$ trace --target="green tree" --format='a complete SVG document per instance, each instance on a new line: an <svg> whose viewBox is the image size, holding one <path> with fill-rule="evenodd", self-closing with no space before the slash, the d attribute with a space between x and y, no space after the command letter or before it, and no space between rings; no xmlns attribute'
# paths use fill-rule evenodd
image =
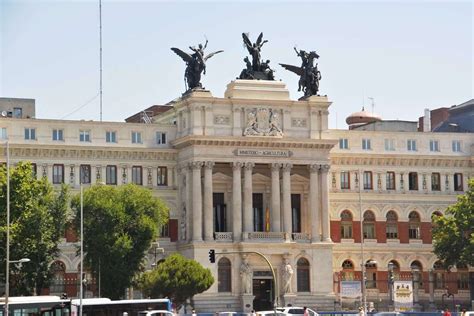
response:
<svg viewBox="0 0 474 316"><path fill-rule="evenodd" d="M134 276L139 272L146 253L152 241L156 238L159 229L168 219L168 207L158 198L152 196L151 190L131 184L117 187L102 185L95 185L84 191L83 195L84 237L84 264L98 281L100 275L101 295L113 299L121 298L124 294L126 288L130 286ZM72 206L76 214L74 222L78 237L80 233L80 195L73 197Z"/></svg>
<svg viewBox="0 0 474 316"><path fill-rule="evenodd" d="M31 295L35 293L39 294L41 289L49 285L52 275L50 269L50 265L60 252L58 246L63 236L68 214L69 198L69 192L67 186L62 186L59 191L55 191L53 187L45 178L37 179L33 172L31 164L26 162L20 162L15 168L10 168L10 260L18 260L22 258L29 258L31 262L20 265L12 263L10 267L10 295ZM0 259L0 274L4 283L5 277L6 238L6 220L7 178L6 169L4 165L0 170Z"/></svg>
<svg viewBox="0 0 474 316"><path fill-rule="evenodd" d="M454 265L458 265L462 264L467 265L474 266L474 179L469 180L469 190L463 195L458 196L457 202L448 208L444 217L440 216L434 217L433 237L434 251L447 268Z"/></svg>
<svg viewBox="0 0 474 316"><path fill-rule="evenodd" d="M175 253L167 258L156 266L153 270L143 273L140 282L140 286L145 296L155 297L153 298L167 297L171 299L178 309L185 303L187 299L205 291L214 283L214 279L209 269L205 268L195 260L188 259L179 254Z"/></svg>

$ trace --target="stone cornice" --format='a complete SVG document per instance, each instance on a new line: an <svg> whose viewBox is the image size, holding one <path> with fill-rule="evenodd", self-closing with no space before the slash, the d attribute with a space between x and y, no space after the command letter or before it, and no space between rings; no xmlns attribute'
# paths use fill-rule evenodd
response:
<svg viewBox="0 0 474 316"><path fill-rule="evenodd" d="M234 147L239 146L257 148L255 147L272 148L317 149L329 151L338 142L337 140L307 139L284 138L286 139L269 137L237 137L229 136L231 137L209 136L188 136L172 141L173 148L179 149L184 147L193 145L212 146L230 146Z"/></svg>
<svg viewBox="0 0 474 316"><path fill-rule="evenodd" d="M367 155L351 153L353 154L335 154L333 153L329 155L333 166L348 166L361 165L375 166L408 167L406 166L416 167L470 167L471 165L470 157L440 156L434 156L422 155L418 156L386 155L379 155L373 154Z"/></svg>
<svg viewBox="0 0 474 316"><path fill-rule="evenodd" d="M97 160L118 160L122 161L131 160L149 161L164 160L175 162L177 158L177 151L173 149L154 149L122 147L121 148L113 147L93 147L49 145L10 144L10 157L13 159L30 159L34 160L58 158L84 160L92 159ZM4 155L4 148L0 147L0 155Z"/></svg>

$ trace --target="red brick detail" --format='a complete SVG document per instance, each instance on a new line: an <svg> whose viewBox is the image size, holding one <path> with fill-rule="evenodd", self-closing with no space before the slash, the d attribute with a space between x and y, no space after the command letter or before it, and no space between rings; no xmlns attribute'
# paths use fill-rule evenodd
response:
<svg viewBox="0 0 474 316"><path fill-rule="evenodd" d="M375 227L375 231L378 243L386 243L386 222L384 221L380 222L376 222Z"/></svg>
<svg viewBox="0 0 474 316"><path fill-rule="evenodd" d="M68 297L77 297L78 295L78 273L65 273L64 276L65 280L67 280L65 286L65 293L66 293Z"/></svg>
<svg viewBox="0 0 474 316"><path fill-rule="evenodd" d="M331 238L333 242L340 242L341 240L341 226L340 221L332 221L331 220L330 225Z"/></svg>
<svg viewBox="0 0 474 316"><path fill-rule="evenodd" d="M173 242L177 241L178 239L178 220L176 219L169 219L169 231L170 241Z"/></svg>
<svg viewBox="0 0 474 316"><path fill-rule="evenodd" d="M409 226L408 222L399 222L398 225L398 233L400 241L400 243L408 243L409 241L409 237L408 230Z"/></svg>
<svg viewBox="0 0 474 316"><path fill-rule="evenodd" d="M430 285L429 278L429 272L425 271L424 270L421 274L421 280L423 281L423 285L422 288L424 289L425 293L429 293L429 283Z"/></svg>
<svg viewBox="0 0 474 316"><path fill-rule="evenodd" d="M360 223L360 221L353 221L353 238L355 243L360 243L361 241Z"/></svg>
<svg viewBox="0 0 474 316"><path fill-rule="evenodd" d="M388 293L388 271L377 271L377 287L381 293Z"/></svg>
<svg viewBox="0 0 474 316"><path fill-rule="evenodd" d="M457 294L458 292L458 287L457 280L458 276L457 272L446 272L445 275L446 287L448 288L450 293Z"/></svg>
<svg viewBox="0 0 474 316"><path fill-rule="evenodd" d="M424 244L431 244L432 242L432 234L431 232L432 226L431 222L421 222L420 228L421 232L421 237Z"/></svg>
<svg viewBox="0 0 474 316"><path fill-rule="evenodd" d="M70 224L66 226L65 233L66 242L77 242L78 240L77 235L72 225L73 224Z"/></svg>

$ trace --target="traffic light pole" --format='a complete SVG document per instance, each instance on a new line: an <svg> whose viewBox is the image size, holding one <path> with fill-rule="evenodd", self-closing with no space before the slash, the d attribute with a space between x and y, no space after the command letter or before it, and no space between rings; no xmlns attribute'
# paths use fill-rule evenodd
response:
<svg viewBox="0 0 474 316"><path fill-rule="evenodd" d="M274 297L273 304L275 310L278 305L279 296L279 292L277 280L274 268L266 256L259 252L253 251L233 251L219 252L215 252L212 248L209 253L210 257L211 256L211 252L214 251L213 254L255 254L259 256L264 259L270 268L272 273L273 280L274 286Z"/></svg>

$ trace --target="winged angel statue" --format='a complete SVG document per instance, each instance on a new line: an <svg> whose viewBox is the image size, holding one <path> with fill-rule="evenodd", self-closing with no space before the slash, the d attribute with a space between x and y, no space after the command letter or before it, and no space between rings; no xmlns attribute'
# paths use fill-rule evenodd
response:
<svg viewBox="0 0 474 316"><path fill-rule="evenodd" d="M268 60L265 61L261 60L261 49L264 44L269 41L263 39L263 33L260 33L255 43L251 42L246 33L242 33L243 42L249 53L252 58L251 64L248 57L243 58L247 68L242 71L239 77L241 79L253 79L274 80L274 75L272 70L269 65L270 61Z"/></svg>
<svg viewBox="0 0 474 316"><path fill-rule="evenodd" d="M307 52L303 50L298 51L295 46L296 55L301 58L302 62L301 67L285 64L279 64L284 68L300 76L298 84L298 91L303 90L304 94L304 98L317 94L319 90L319 82L321 79L321 74L317 67L318 63L314 64L314 60L319 58L319 55L315 51Z"/></svg>
<svg viewBox="0 0 474 316"><path fill-rule="evenodd" d="M186 68L184 76L185 76L186 90L187 91L197 88L199 89L202 88L201 79L201 73L206 74L206 61L213 56L219 53L223 52L223 50L216 51L205 56L204 51L207 46L208 42L207 39L205 45L199 44L197 48L193 46L188 47L194 52L191 55L177 48L171 48L171 50L181 57L186 63Z"/></svg>

